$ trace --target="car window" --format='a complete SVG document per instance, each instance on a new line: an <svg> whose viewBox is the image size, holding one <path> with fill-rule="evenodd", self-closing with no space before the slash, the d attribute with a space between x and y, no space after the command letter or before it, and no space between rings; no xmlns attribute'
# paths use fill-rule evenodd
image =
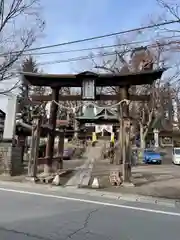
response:
<svg viewBox="0 0 180 240"><path fill-rule="evenodd" d="M145 150L145 153L155 153L155 151L151 150Z"/></svg>
<svg viewBox="0 0 180 240"><path fill-rule="evenodd" d="M174 154L179 155L180 155L180 149L174 149Z"/></svg>

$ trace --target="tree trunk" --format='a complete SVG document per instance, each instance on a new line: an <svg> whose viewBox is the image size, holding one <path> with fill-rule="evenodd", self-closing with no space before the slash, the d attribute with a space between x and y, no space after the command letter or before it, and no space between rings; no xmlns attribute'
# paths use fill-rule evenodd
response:
<svg viewBox="0 0 180 240"><path fill-rule="evenodd" d="M37 119L36 127L35 140L34 156L33 163L33 177L35 178L37 175L37 166L38 162L39 148L40 136L40 132L41 128L40 130L41 124L41 118Z"/></svg>
<svg viewBox="0 0 180 240"><path fill-rule="evenodd" d="M145 139L144 132L144 128L142 123L140 123L140 147L139 158L139 162L142 163L143 163L143 157L145 146Z"/></svg>
<svg viewBox="0 0 180 240"><path fill-rule="evenodd" d="M125 120L123 120L123 182L126 183L130 183L131 181L131 160L130 143L130 121L128 122Z"/></svg>
<svg viewBox="0 0 180 240"><path fill-rule="evenodd" d="M77 132L79 128L78 126L78 122L75 118L74 121L74 131L75 129L74 136L73 135L74 139L78 139L78 132Z"/></svg>
<svg viewBox="0 0 180 240"><path fill-rule="evenodd" d="M30 154L28 164L28 176L31 177L33 176L33 162L34 154L35 140L35 126L33 126L32 129L31 141L30 150Z"/></svg>
<svg viewBox="0 0 180 240"><path fill-rule="evenodd" d="M140 148L144 149L145 147L145 141L144 132L144 128L142 124L140 122Z"/></svg>
<svg viewBox="0 0 180 240"><path fill-rule="evenodd" d="M62 132L61 133L59 137L58 143L58 147L59 161L60 165L59 163L59 169L63 169L63 161L64 147L64 140L65 142L64 137L64 131Z"/></svg>
<svg viewBox="0 0 180 240"><path fill-rule="evenodd" d="M120 122L119 137L119 155L117 160L117 164L122 164L122 162L123 156L122 158L123 154L123 121L121 118Z"/></svg>

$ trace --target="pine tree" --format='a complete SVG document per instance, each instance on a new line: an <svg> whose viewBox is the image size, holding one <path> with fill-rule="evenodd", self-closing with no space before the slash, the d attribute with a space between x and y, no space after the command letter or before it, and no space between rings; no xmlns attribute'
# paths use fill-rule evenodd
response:
<svg viewBox="0 0 180 240"><path fill-rule="evenodd" d="M22 118L24 122L30 123L32 119L31 118L30 114L31 112L31 108L33 107L29 102L29 96L31 91L35 92L34 91L34 89L29 84L24 77L23 79L22 77L21 82L19 98L19 111L22 115ZM22 66L21 68L23 72L31 72L36 73L38 72L38 68L35 60L30 56L23 61Z"/></svg>
<svg viewBox="0 0 180 240"><path fill-rule="evenodd" d="M22 65L22 71L25 72L31 72L35 73L39 71L38 70L36 63L32 57L30 55L30 57L25 59ZM23 78L22 81L20 89L21 89L21 96L24 97L28 97L30 89L30 87L27 81L25 81L27 80Z"/></svg>

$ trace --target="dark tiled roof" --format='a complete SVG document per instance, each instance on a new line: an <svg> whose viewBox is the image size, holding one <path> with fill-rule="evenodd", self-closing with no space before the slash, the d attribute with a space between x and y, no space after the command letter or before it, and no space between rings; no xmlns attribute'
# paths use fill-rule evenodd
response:
<svg viewBox="0 0 180 240"><path fill-rule="evenodd" d="M113 120L117 120L118 118L117 119L117 114L111 110L105 110L104 108L100 108L97 110L97 114L95 114L94 109L94 107L92 106L90 106L85 109L84 114L76 118L79 120L83 120L88 119L92 120L92 119L96 120L104 118L104 119Z"/></svg>
<svg viewBox="0 0 180 240"><path fill-rule="evenodd" d="M5 118L6 114L3 110L0 109L0 117L1 117Z"/></svg>

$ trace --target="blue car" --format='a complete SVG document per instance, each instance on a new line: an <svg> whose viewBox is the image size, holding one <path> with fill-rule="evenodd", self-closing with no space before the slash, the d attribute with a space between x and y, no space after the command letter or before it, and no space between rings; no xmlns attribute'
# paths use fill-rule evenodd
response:
<svg viewBox="0 0 180 240"><path fill-rule="evenodd" d="M162 159L161 154L153 150L146 149L148 150L144 150L144 154L143 159L144 163L148 164L149 163L160 164L162 163Z"/></svg>

